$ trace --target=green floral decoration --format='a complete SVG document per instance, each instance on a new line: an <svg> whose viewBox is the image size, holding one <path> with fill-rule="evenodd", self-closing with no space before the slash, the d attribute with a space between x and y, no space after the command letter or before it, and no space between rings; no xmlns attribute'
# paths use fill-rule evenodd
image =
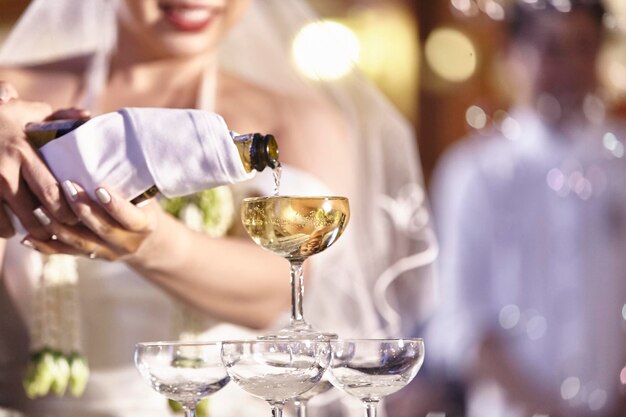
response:
<svg viewBox="0 0 626 417"><path fill-rule="evenodd" d="M174 359L172 363L173 367L197 368L203 366L203 360L198 358L189 358L181 356ZM208 417L208 398L204 398L203 400L199 401L196 406L195 413L196 417ZM184 409L181 403L170 399L168 402L170 409L175 413L180 414L184 414Z"/></svg>
<svg viewBox="0 0 626 417"><path fill-rule="evenodd" d="M77 353L72 353L67 355L59 351L47 347L31 354L23 382L24 389L28 397L33 399L51 394L58 396L64 396L69 386L69 393L76 397L81 396L85 389L89 375L89 369L86 359L81 355Z"/></svg>
<svg viewBox="0 0 626 417"><path fill-rule="evenodd" d="M196 404L195 415L197 417L208 417L208 411L209 399L205 397L203 400L199 401L197 405ZM184 414L184 410L182 406L179 402L172 400L168 400L169 407L174 413L179 414Z"/></svg>
<svg viewBox="0 0 626 417"><path fill-rule="evenodd" d="M228 187L224 186L205 190L190 196L180 197L162 200L161 204L165 211L183 221L186 225L194 230L204 232L213 237L219 237L225 235L233 224L234 214L234 203L232 193Z"/></svg>
<svg viewBox="0 0 626 417"><path fill-rule="evenodd" d="M80 333L80 313L78 305L78 277L75 257L66 255L51 255L43 259L43 270L35 292L33 303L33 322L31 328L31 353L22 382L26 395L32 399L49 395L63 396L70 395L77 397L81 396L85 390L89 376L89 367L86 359L83 355Z"/></svg>

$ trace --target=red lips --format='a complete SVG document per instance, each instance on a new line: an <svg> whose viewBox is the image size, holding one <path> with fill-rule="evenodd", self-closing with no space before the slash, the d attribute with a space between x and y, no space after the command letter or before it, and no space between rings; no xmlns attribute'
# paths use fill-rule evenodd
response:
<svg viewBox="0 0 626 417"><path fill-rule="evenodd" d="M210 25L214 18L219 13L218 9L206 5L190 3L169 2L159 3L159 7L163 12L166 21L172 25L176 29L182 31L195 32L204 30Z"/></svg>

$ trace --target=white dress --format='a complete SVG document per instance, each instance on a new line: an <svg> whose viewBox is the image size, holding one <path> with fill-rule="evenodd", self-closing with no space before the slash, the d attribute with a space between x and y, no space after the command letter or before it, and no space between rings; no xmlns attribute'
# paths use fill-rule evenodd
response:
<svg viewBox="0 0 626 417"><path fill-rule="evenodd" d="M165 398L152 390L133 366L133 351L135 343L144 341L171 340L178 336L174 333L175 302L164 291L150 283L123 264L95 260L79 259L79 289L83 342L92 373L85 394L80 398L50 396L36 401L27 400L22 389L21 380L29 352L27 323L30 323L30 309L34 286L40 274L36 253L20 244L18 237L8 240L3 274L5 285L0 287L0 406L21 410L32 416L73 417L108 416L125 417L162 416L170 414ZM251 397L233 384L229 385L210 399L210 412L212 416L229 417L270 413L267 404L261 400ZM290 194L328 194L326 187L308 174L286 166L281 190ZM213 340L252 338L258 335L247 329L227 323L213 322L207 318L204 339ZM238 187L240 192L246 192L249 187L265 193L274 185L269 171ZM288 266L285 262L285 286L289 285Z"/></svg>
<svg viewBox="0 0 626 417"><path fill-rule="evenodd" d="M614 126L592 126L565 137L553 136L531 113L518 112L514 118L520 123L522 135L515 141L497 134L465 140L445 157L436 175L433 190L433 201L441 245L442 307L430 330L431 360L441 359L453 373L462 374L475 357L479 342L487 333L496 332L501 336L515 365L531 379L531 384L541 392L563 402L572 415L600 415L615 405L626 360L626 195L626 161L613 138L621 138ZM522 417L528 413L508 402L499 386L484 386L470 388L468 416Z"/></svg>

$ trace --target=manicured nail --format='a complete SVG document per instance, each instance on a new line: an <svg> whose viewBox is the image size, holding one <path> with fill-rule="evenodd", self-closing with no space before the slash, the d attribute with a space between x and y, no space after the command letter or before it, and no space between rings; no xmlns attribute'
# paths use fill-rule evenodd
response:
<svg viewBox="0 0 626 417"><path fill-rule="evenodd" d="M47 226L51 224L51 219L46 214L41 207L39 207L35 209L34 208L33 213L34 215L38 221L42 226Z"/></svg>
<svg viewBox="0 0 626 417"><path fill-rule="evenodd" d="M108 191L101 187L95 190L95 193L97 198L102 204L106 204L110 203L112 199L111 196Z"/></svg>
<svg viewBox="0 0 626 417"><path fill-rule="evenodd" d="M29 248L34 249L35 249L35 245L29 240L26 238L24 238L21 242L21 244Z"/></svg>
<svg viewBox="0 0 626 417"><path fill-rule="evenodd" d="M78 196L78 192L76 188L73 183L69 180L62 181L62 185L64 189L66 194L70 199L72 201L76 201Z"/></svg>

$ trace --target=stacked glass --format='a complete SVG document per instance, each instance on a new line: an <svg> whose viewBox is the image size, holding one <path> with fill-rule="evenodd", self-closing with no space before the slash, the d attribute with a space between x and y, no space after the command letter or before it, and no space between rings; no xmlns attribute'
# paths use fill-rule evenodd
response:
<svg viewBox="0 0 626 417"><path fill-rule="evenodd" d="M422 339L413 338L367 339L340 339L334 334L315 331L303 318L303 280L302 265L307 258L323 251L335 243L344 231L350 216L348 200L344 197L306 197L272 196L244 199L241 212L243 225L250 236L261 247L287 259L290 263L292 304L290 325L274 333L252 340L197 343L169 342L141 343L136 346L135 363L141 374L156 391L182 404L187 417L193 417L196 404L203 398L219 390L231 380L247 392L268 402L272 410L272 417L281 417L284 403L294 399L300 416L304 417L308 399L334 386L364 402L367 417L375 417L377 404L382 398L403 388L415 377L424 360L424 345ZM328 369L327 379L322 378Z"/></svg>

